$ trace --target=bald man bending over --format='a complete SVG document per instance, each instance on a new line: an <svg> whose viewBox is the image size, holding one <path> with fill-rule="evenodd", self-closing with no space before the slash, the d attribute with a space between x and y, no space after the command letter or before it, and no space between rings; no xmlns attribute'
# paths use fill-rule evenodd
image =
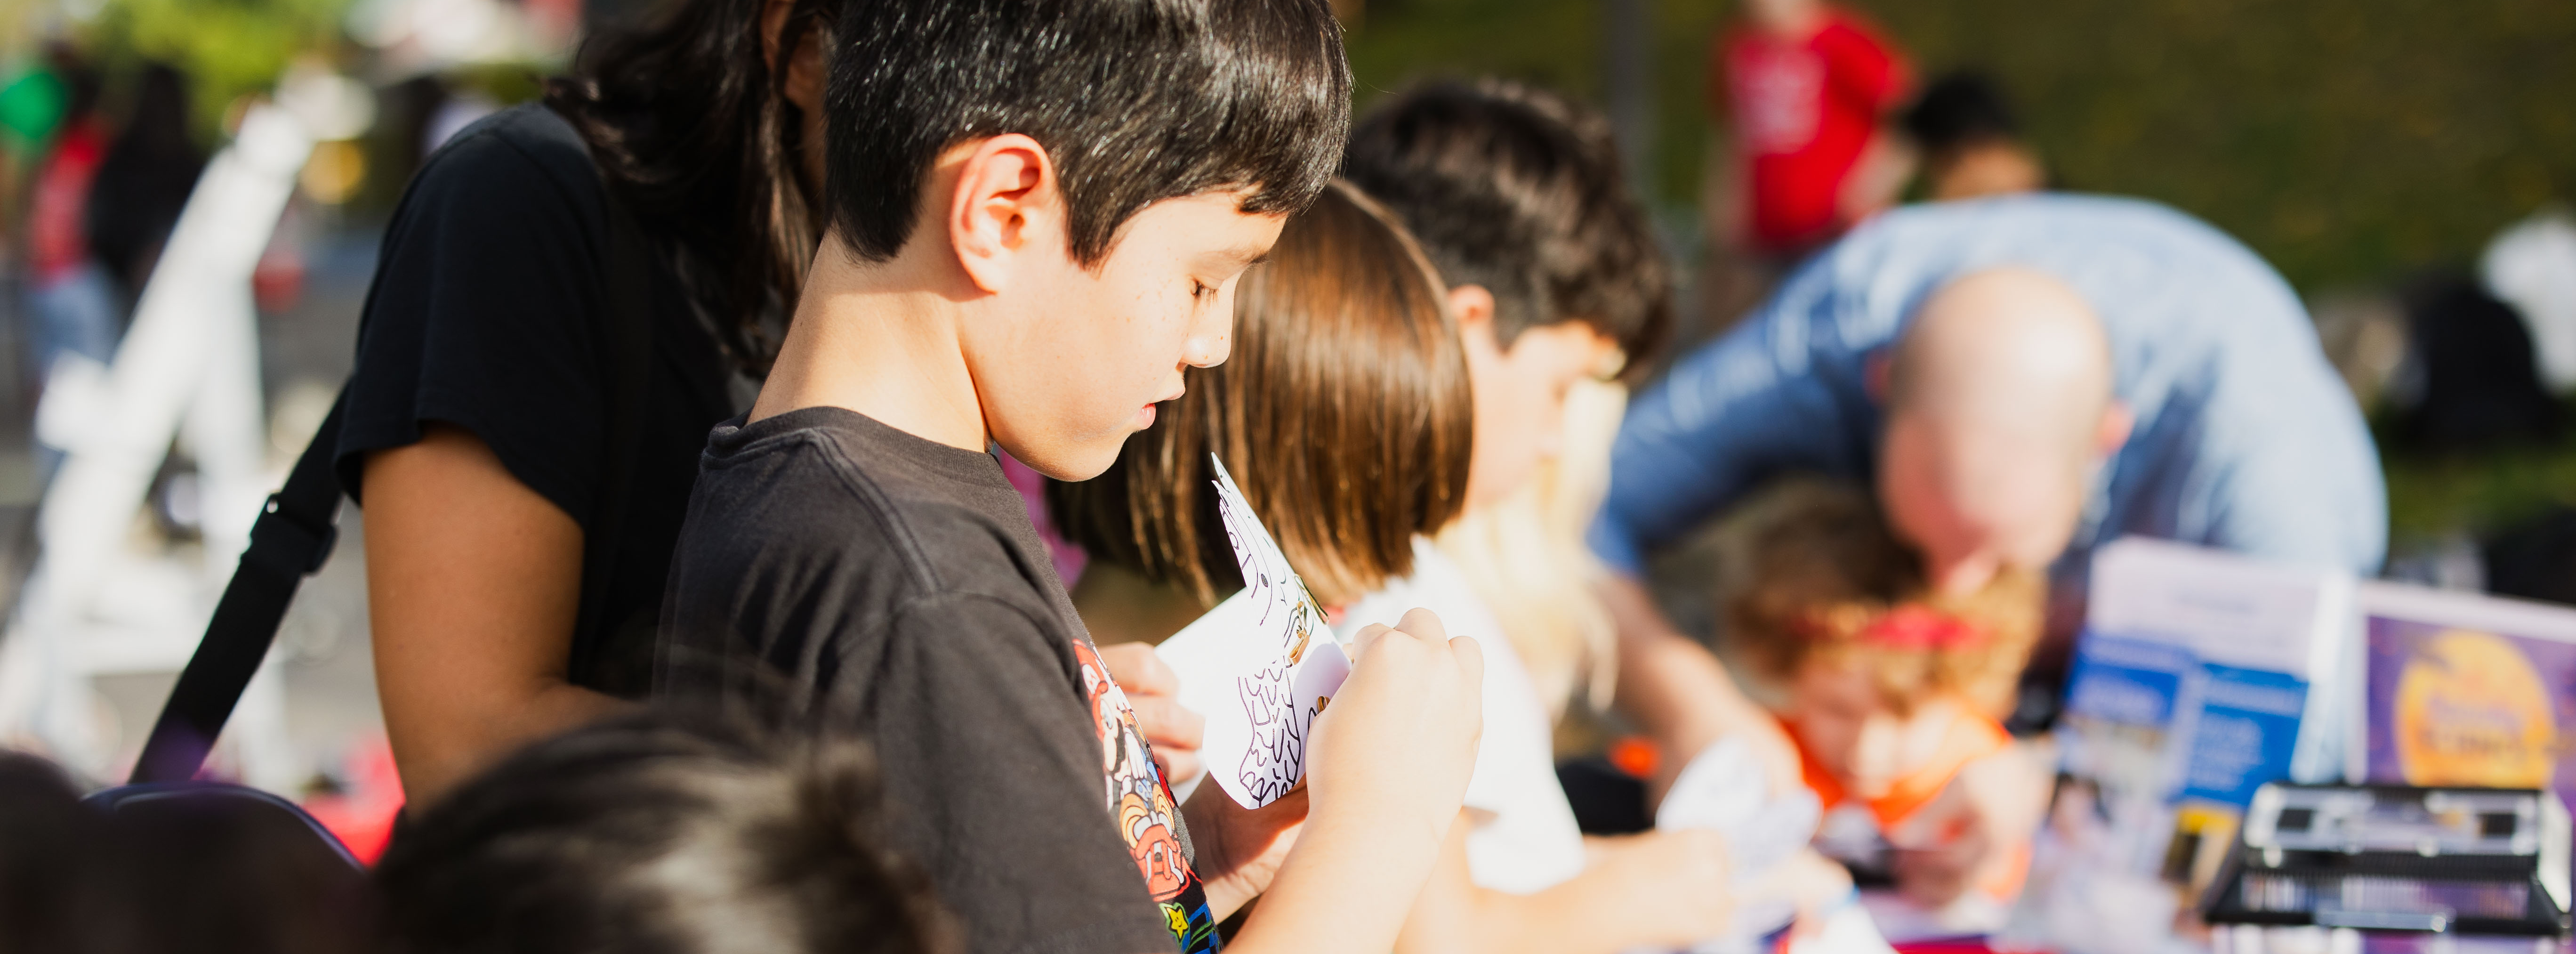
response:
<svg viewBox="0 0 2576 954"><path fill-rule="evenodd" d="M1954 595L1971 595L2007 567L2045 568L2065 549L2085 507L2088 484L2098 463L2122 446L2133 428L2130 413L2113 395L2113 363L2102 325L2084 300L2066 285L2033 268L1999 266L1966 272L1931 291L1885 357L1863 359L1871 391L1882 398L1877 487L1892 528L1924 553L1936 587Z"/></svg>
<svg viewBox="0 0 2576 954"><path fill-rule="evenodd" d="M1924 553L1935 586L1970 592L2007 566L2047 571L2051 582L2050 635L2041 658L2062 655L2081 614L2093 548L2127 534L2161 538L2367 574L2377 571L2386 541L2385 488L2361 413L2321 353L2309 319L2291 289L2249 250L2208 226L2163 206L2123 199L2044 194L1914 207L1881 215L1807 263L1733 332L1689 356L1633 402L1614 451L1611 491L1591 540L1618 576L1607 590L1621 629L1620 706L1680 761L1728 729L1766 726L1704 649L1675 632L1636 582L1646 550L1680 537L1775 477L1796 471L1873 482L1894 530ZM2054 701L2043 683L2033 701Z"/></svg>

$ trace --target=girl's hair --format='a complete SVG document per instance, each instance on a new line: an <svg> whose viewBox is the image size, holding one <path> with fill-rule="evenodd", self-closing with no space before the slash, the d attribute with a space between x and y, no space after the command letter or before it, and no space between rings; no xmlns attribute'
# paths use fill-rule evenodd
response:
<svg viewBox="0 0 2576 954"><path fill-rule="evenodd" d="M1318 601L1344 604L1412 571L1412 538L1436 531L1458 514L1463 502L1472 438L1472 406L1464 355L1442 285L1416 245L1387 212L1337 179L1308 210L1290 219L1266 262L1246 274L1237 293L1232 356L1220 366L1189 371L1185 396L1162 406L1154 426L1128 440L1112 468L1092 481L1052 486L1049 504L1065 535L1097 560L1130 569L1155 582L1185 586L1206 602L1242 584L1215 507L1209 453L1219 456Z"/></svg>
<svg viewBox="0 0 2576 954"><path fill-rule="evenodd" d="M763 323L792 309L821 234L820 182L807 182L800 158L804 149L802 112L783 97L784 69L772 69L764 52L760 0L673 0L645 20L596 33L581 47L572 76L549 80L543 100L579 132L606 180L648 231L671 242L665 250L693 304L719 332L719 342L737 367L764 375L777 345ZM810 34L827 40L836 5L824 0L793 0L775 47L783 64Z"/></svg>
<svg viewBox="0 0 2576 954"><path fill-rule="evenodd" d="M1585 535L1607 492L1611 449L1625 408L1626 388L1606 381L1581 378L1567 396L1564 446L1556 456L1542 463L1528 483L1504 499L1471 510L1437 534L1437 542L1493 612L1556 720L1581 689L1584 703L1596 711L1609 705L1616 680L1616 634L1613 620L1594 589L1607 572L1585 541Z"/></svg>
<svg viewBox="0 0 2576 954"><path fill-rule="evenodd" d="M1721 582L1719 608L1732 649L1760 676L1783 684L1811 661L1864 667L1887 703L1901 713L1938 695L1961 699L1999 718L2009 712L2019 676L2041 631L2044 589L2037 573L2008 571L1975 595L1944 597L1929 590L1919 555L1894 537L1873 497L1858 488L1818 481L1794 481L1756 502L1722 563L1730 579Z"/></svg>
<svg viewBox="0 0 2576 954"><path fill-rule="evenodd" d="M414 817L375 870L385 904L386 951L399 954L583 951L727 952L742 951L938 954L954 950L955 931L923 875L887 848L873 751L855 739L788 734L758 728L752 720L662 706L574 730L524 749Z"/></svg>

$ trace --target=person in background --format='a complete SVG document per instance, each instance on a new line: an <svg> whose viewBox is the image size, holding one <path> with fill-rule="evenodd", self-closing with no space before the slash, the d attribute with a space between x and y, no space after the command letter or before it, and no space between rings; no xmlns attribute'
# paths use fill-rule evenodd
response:
<svg viewBox="0 0 2576 954"><path fill-rule="evenodd" d="M414 819L414 827L374 872L384 898L383 950L390 954L491 954L575 951L651 951L675 954L756 951L784 954L950 954L959 950L957 929L918 868L890 849L874 754L859 740L764 730L747 719L693 710L652 707L537 742L464 783Z"/></svg>
<svg viewBox="0 0 2576 954"><path fill-rule="evenodd" d="M120 306L115 281L92 252L88 219L100 165L108 150L108 132L97 110L99 80L70 46L58 44L49 47L47 73L60 96L59 119L39 139L46 144L30 185L25 236L26 300L32 321L26 380L41 387L61 355L74 354L103 365L111 359L118 337ZM60 461L60 451L40 447L40 468L47 473ZM13 85L12 95L38 95L32 88L21 94Z"/></svg>
<svg viewBox="0 0 2576 954"><path fill-rule="evenodd" d="M1747 0L1743 22L1721 34L1711 58L1710 106L1726 118L1731 137L1725 179L1717 185L1718 215L1710 234L1776 275L1865 217L1892 204L1907 175L1905 156L1882 125L1909 93L1909 69L1902 56L1857 14L1819 0Z"/></svg>
<svg viewBox="0 0 2576 954"><path fill-rule="evenodd" d="M1765 493L1733 527L1715 591L1727 646L1796 744L1803 782L1826 812L1820 846L1855 868L1896 876L1910 896L1932 908L1944 926L1965 933L1999 927L2028 870L2032 828L1939 827L1940 799L1964 800L1971 789L2020 805L2013 816L2034 819L2048 789L2048 773L2016 753L2001 721L2013 708L2017 679L2039 635L2044 591L2037 574L2018 569L1997 576L1972 593L1931 592L1919 557L1894 538L1871 495L1856 485L1797 480ZM1967 858L1965 866L1938 864L1943 853ZM1913 876L1931 858L1929 876Z"/></svg>
<svg viewBox="0 0 2576 954"><path fill-rule="evenodd" d="M67 93L62 78L42 58L34 61L20 60L0 70L0 263L12 262L28 179L49 145L59 124L65 119Z"/></svg>
<svg viewBox="0 0 2576 954"><path fill-rule="evenodd" d="M146 63L127 117L98 165L86 210L86 233L92 255L106 268L122 299L121 313L129 310L140 294L205 165L206 156L196 143L191 126L191 101L188 78L169 64Z"/></svg>
<svg viewBox="0 0 2576 954"><path fill-rule="evenodd" d="M1644 212L1631 198L1610 126L1602 115L1550 90L1487 78L1473 83L1431 83L1405 92L1376 108L1355 127L1342 171L1405 224L1436 268L1479 373L1476 453L1482 475L1466 512L1436 533L1442 551L1456 561L1497 616L1547 702L1551 725L1578 693L1605 701L1615 679L1609 619L1588 585L1599 568L1579 541L1607 481L1607 442L1614 433L1626 390L1609 373L1634 381L1665 347L1675 325L1669 270ZM1574 368L1585 354L1603 361L1599 367Z"/></svg>
<svg viewBox="0 0 2576 954"><path fill-rule="evenodd" d="M463 131L421 167L391 220L365 309L336 461L342 484L365 509L370 618L379 695L405 792L420 805L519 744L609 712L646 691L661 588L706 429L743 408L769 358L815 243L821 34L830 6L820 0L684 0L637 25L592 35L568 78L549 84L546 102L509 109ZM619 324L646 327L653 350L628 446L611 446L609 418ZM631 213L658 269L648 276L612 276L608 256L611 196ZM607 284L648 281L649 314L619 313Z"/></svg>
<svg viewBox="0 0 2576 954"><path fill-rule="evenodd" d="M1425 84L1378 106L1355 127L1343 172L1407 224L1449 287L1448 298L1477 366L1476 505L1438 534L1442 549L1459 562L1522 656L1555 722L1579 681L1595 705L1617 690L1613 626L1591 589L1603 570L1579 540L1607 480L1607 451L1626 396L1609 371L1632 382L1650 373L1675 332L1670 269L1642 208L1633 199L1609 124L1599 113L1541 88L1489 79ZM1636 807L1627 779L1594 773L1580 763L1569 769L1568 796L1589 830L1622 831L1636 827L1607 817ZM1579 426L1566 420L1568 394L1594 392ZM1606 346L1619 352L1598 369L1572 366ZM1597 444L1598 454L1568 452Z"/></svg>
<svg viewBox="0 0 2576 954"><path fill-rule="evenodd" d="M1721 666L1660 614L1639 579L1648 550L1678 538L1780 475L1801 471L1872 483L1896 536L1923 555L1927 582L1938 593L1969 593L2006 571L2046 572L2051 609L2015 721L2032 728L2051 720L2058 676L2083 610L2092 550L2125 534L2175 540L2293 563L2374 573L2386 547L2386 496L2371 438L2350 395L2325 359L2298 297L2259 257L2205 224L2147 201L2051 193L1909 207L1876 218L1797 273L1746 324L1678 362L1672 374L1633 402L1614 451L1612 490L1590 539L1617 574L1604 588L1620 626L1622 705L1667 752L1694 752L1733 730L1763 737L1760 719L1748 719Z"/></svg>
<svg viewBox="0 0 2576 954"><path fill-rule="evenodd" d="M1120 600L1180 608L1157 618L1205 610L1242 582L1216 510L1210 454L1218 457L1342 636L1425 608L1484 648L1482 735L1462 810L1433 876L1407 918L1398 952L1469 950L1615 954L1635 947L1678 947L1718 934L1726 923L1730 888L1723 844L1710 832L1655 833L1586 843L1554 775L1549 728L1554 706L1542 697L1499 623L1465 576L1430 539L1467 508L1517 494L1538 461L1484 457L1472 437L1503 390L1532 408L1600 366L1607 342L1557 372L1565 381L1503 379L1462 339L1439 277L1389 213L1339 181L1308 210L1290 221L1264 267L1246 278L1238 300L1234 353L1226 364L1197 373L1181 398L1159 406L1156 426L1132 439L1111 469L1093 481L1056 485L1053 508L1101 571L1121 574ZM1076 596L1085 618L1134 619L1093 588ZM1101 634L1159 643L1169 633L1131 630Z"/></svg>
<svg viewBox="0 0 2576 954"><path fill-rule="evenodd" d="M1625 385L1588 377L1572 383L1564 400L1563 446L1537 466L1521 489L1469 509L1437 533L1434 540L1491 610L1548 708L1548 725L1557 727L1576 706L1594 713L1608 708L1616 688L1616 630L1595 589L1605 570L1583 541L1608 487L1610 448L1628 397Z"/></svg>
<svg viewBox="0 0 2576 954"><path fill-rule="evenodd" d="M1913 144L1920 161L1924 196L1933 202L2043 190L2050 187L2048 171L2022 135L2020 125L2002 90L1986 74L1964 70L1947 73L1930 83L1901 117L1900 125Z"/></svg>

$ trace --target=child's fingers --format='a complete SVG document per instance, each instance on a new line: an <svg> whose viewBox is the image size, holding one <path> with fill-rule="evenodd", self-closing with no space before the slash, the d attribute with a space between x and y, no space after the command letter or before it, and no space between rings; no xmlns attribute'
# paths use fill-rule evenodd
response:
<svg viewBox="0 0 2576 954"><path fill-rule="evenodd" d="M1355 664L1366 655L1370 648L1387 633L1392 632L1393 628L1383 624L1371 624L1362 628L1350 642L1348 655Z"/></svg>
<svg viewBox="0 0 2576 954"><path fill-rule="evenodd" d="M1186 750L1196 750L1204 739L1205 720L1203 716L1183 706L1171 696L1151 696L1130 696L1130 707L1136 718L1139 731L1158 751L1166 748Z"/></svg>
<svg viewBox="0 0 2576 954"><path fill-rule="evenodd" d="M1474 637L1460 636L1446 640L1463 673L1465 685L1481 687L1481 679L1484 669L1484 662L1481 646Z"/></svg>
<svg viewBox="0 0 2576 954"><path fill-rule="evenodd" d="M1132 698L1140 695L1175 696L1180 690L1178 674L1148 645L1143 643L1122 643L1099 647L1098 652L1104 667L1122 690Z"/></svg>
<svg viewBox="0 0 2576 954"><path fill-rule="evenodd" d="M1418 640L1435 645L1449 640L1445 627L1436 614L1427 609L1416 608L1406 612L1394 628L1379 623L1365 626L1350 643L1350 655L1355 664L1384 639L1397 636ZM1481 675L1481 665L1477 671Z"/></svg>
<svg viewBox="0 0 2576 954"><path fill-rule="evenodd" d="M1193 751L1156 748L1152 750L1155 763L1162 772L1162 777L1166 784L1175 786L1200 777L1203 773L1202 763Z"/></svg>
<svg viewBox="0 0 2576 954"><path fill-rule="evenodd" d="M1414 608L1406 612L1397 624L1397 629L1411 636L1435 643L1448 640L1444 625L1436 614L1425 608Z"/></svg>

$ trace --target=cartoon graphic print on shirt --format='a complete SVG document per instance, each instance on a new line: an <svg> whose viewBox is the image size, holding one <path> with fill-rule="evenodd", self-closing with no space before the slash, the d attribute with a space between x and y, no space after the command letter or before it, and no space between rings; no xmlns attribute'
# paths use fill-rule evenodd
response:
<svg viewBox="0 0 2576 954"><path fill-rule="evenodd" d="M1218 951L1216 921L1179 837L1178 807L1137 727L1131 707L1088 641L1076 641L1073 647L1094 726L1102 743L1106 804L1148 888L1184 954Z"/></svg>

